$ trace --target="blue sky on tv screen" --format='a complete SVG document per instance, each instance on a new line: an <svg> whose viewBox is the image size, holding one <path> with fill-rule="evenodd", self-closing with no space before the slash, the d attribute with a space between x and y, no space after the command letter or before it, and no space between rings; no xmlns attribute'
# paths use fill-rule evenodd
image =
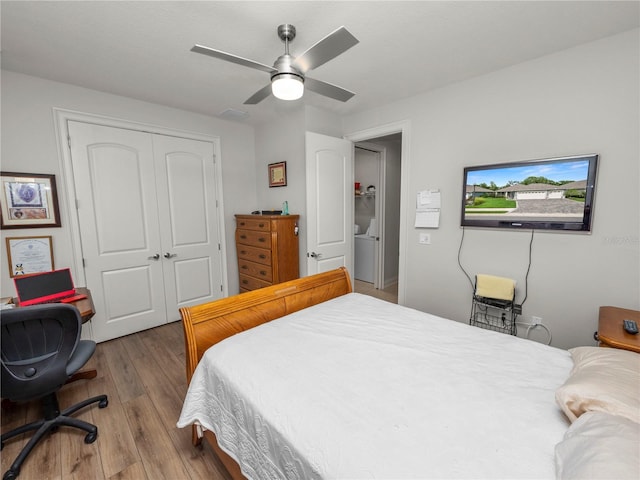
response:
<svg viewBox="0 0 640 480"><path fill-rule="evenodd" d="M488 186L493 182L499 187L503 187L507 185L509 181L513 181L520 182L531 176L542 177L555 181L573 181L586 180L588 175L588 161L583 160L577 161L567 161L547 163L538 163L519 166L511 166L477 170L475 171L468 171L467 178L467 184L470 185L486 183Z"/></svg>

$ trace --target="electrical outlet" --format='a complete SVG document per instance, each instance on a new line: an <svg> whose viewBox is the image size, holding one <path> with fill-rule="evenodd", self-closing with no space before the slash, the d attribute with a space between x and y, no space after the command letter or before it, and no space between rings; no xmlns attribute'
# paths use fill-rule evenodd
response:
<svg viewBox="0 0 640 480"><path fill-rule="evenodd" d="M542 324L542 317L534 316L532 316L531 319L531 324L536 325Z"/></svg>
<svg viewBox="0 0 640 480"><path fill-rule="evenodd" d="M419 236L419 243L422 244L431 244L431 239L430 234L426 233L420 233Z"/></svg>

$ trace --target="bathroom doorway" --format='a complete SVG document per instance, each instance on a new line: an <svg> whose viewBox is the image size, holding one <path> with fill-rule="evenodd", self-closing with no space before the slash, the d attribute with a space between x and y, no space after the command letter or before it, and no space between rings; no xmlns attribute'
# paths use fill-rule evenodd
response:
<svg viewBox="0 0 640 480"><path fill-rule="evenodd" d="M354 291L376 296L397 304L400 232L400 203L402 132L369 139L355 144L354 167L355 191L354 214Z"/></svg>

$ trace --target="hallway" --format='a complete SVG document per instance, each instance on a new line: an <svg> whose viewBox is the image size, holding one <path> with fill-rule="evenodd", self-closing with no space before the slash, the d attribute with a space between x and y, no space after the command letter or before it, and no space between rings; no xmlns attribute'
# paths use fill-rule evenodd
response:
<svg viewBox="0 0 640 480"><path fill-rule="evenodd" d="M355 279L353 287L354 292L363 294L371 296L393 303L397 304L398 298L398 287L397 283L390 286L383 290L375 289L372 283L362 281Z"/></svg>

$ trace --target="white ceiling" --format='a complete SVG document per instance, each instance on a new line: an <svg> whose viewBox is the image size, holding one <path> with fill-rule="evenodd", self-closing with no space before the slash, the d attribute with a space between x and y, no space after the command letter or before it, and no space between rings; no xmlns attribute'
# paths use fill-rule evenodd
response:
<svg viewBox="0 0 640 480"><path fill-rule="evenodd" d="M294 2L246 1L67 1L1 1L1 34L2 68L13 71L214 116L229 108L249 112L247 123L256 124L305 104L343 114L350 114L578 45L640 26L640 1L382 1L298 1ZM298 32L290 50L294 57L343 24L361 43L307 75L357 92L346 104L308 92L300 101L286 102L270 97L257 105L242 105L245 100L269 82L269 74L188 51L197 43L271 65L285 50L275 31L280 23L292 23Z"/></svg>

